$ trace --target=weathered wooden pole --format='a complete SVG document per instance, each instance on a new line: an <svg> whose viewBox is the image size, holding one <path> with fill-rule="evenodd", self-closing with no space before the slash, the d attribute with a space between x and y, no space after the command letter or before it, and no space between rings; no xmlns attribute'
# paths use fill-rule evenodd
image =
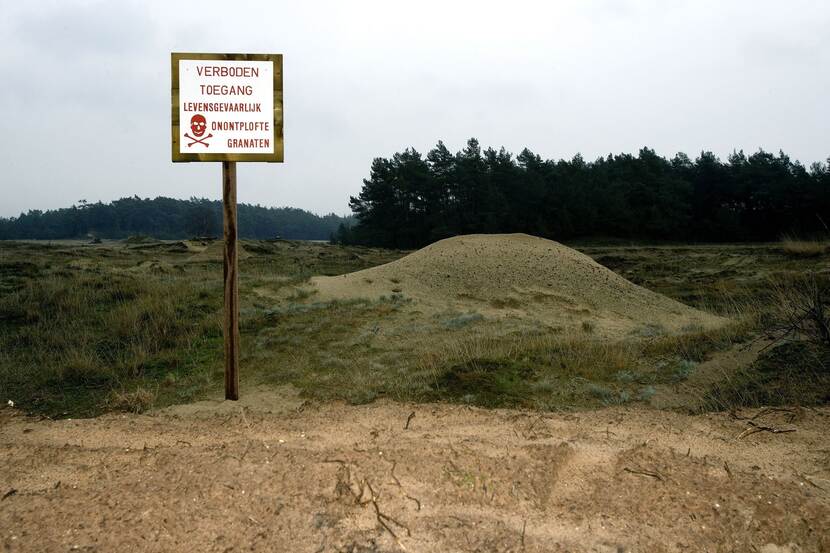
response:
<svg viewBox="0 0 830 553"><path fill-rule="evenodd" d="M261 162L280 163L284 161L283 118L283 62L281 54L225 53L192 53L172 52L171 57L171 141L173 162L222 162L224 238L224 314L223 318L225 381L225 399L239 400L239 361L240 355L238 269L237 185L237 162ZM217 98L219 88L245 88L251 102L235 102L235 97ZM217 77L231 79L233 86L218 85ZM246 111L243 123L237 110ZM220 130L219 137L212 134Z"/></svg>
<svg viewBox="0 0 830 553"><path fill-rule="evenodd" d="M224 339L225 374L225 398L229 400L239 400L239 340L238 276L237 215L237 197L236 162L228 161L222 161L223 185L224 239Z"/></svg>

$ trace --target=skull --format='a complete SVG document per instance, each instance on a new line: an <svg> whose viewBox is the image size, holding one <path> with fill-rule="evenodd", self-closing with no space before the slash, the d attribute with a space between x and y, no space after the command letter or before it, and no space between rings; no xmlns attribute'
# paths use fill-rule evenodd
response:
<svg viewBox="0 0 830 553"><path fill-rule="evenodd" d="M200 114L195 114L191 119L190 125L193 133L196 137L201 137L204 133L206 129L206 120L204 116Z"/></svg>

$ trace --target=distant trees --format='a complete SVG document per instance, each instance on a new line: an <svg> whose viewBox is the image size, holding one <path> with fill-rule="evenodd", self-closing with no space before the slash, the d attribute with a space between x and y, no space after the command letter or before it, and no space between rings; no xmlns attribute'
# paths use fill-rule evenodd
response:
<svg viewBox="0 0 830 553"><path fill-rule="evenodd" d="M747 157L742 151L730 155L725 163L705 150L694 161L681 152L669 160L644 147L636 154L609 155L587 163L579 154L570 160L546 160L525 148L517 157L504 150L482 149L477 140L471 138L463 150L453 155L441 141L425 157L413 149L374 160L360 194L349 201L358 224L352 228L339 228L333 237L334 241L401 248L416 248L448 236L467 233L522 232L563 240L585 237L615 237L627 239L695 241L764 241L777 239L784 233L807 235L828 231L825 222L830 221L830 170L826 163L815 163L808 169L781 152L777 156L761 150Z"/></svg>
<svg viewBox="0 0 830 553"><path fill-rule="evenodd" d="M219 236L222 231L222 202L198 198L183 200L161 197L146 200L135 196L117 200L110 203L89 203L84 200L69 208L47 211L32 210L15 218L0 218L0 239L49 239L74 238L92 235L103 238L120 238L140 234L169 239L196 236ZM239 233L242 238L272 238L276 236L291 239L305 239L328 240L341 224L351 224L351 218L343 218L333 214L320 216L296 208L269 208L241 203L238 207Z"/></svg>

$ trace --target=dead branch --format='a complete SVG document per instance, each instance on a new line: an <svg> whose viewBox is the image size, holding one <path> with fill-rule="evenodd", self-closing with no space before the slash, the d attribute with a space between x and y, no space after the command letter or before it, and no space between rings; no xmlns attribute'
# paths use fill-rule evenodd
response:
<svg viewBox="0 0 830 553"><path fill-rule="evenodd" d="M750 420L755 420L766 415L779 412L788 414L788 423L792 423L793 420L798 416L798 412L794 409L779 407L766 407L751 417Z"/></svg>
<svg viewBox="0 0 830 553"><path fill-rule="evenodd" d="M782 429L758 424L751 420L747 420L749 427L740 433L736 438L739 440L756 433L766 431L774 434L796 432L796 428Z"/></svg>
<svg viewBox="0 0 830 553"><path fill-rule="evenodd" d="M416 503L417 507L417 510L420 511L422 506L420 500L414 497L407 494L405 494L404 497Z"/></svg>
<svg viewBox="0 0 830 553"><path fill-rule="evenodd" d="M239 462L242 463L244 459L247 455L250 449L251 442L247 440L246 446L242 454L238 459Z"/></svg>
<svg viewBox="0 0 830 553"><path fill-rule="evenodd" d="M411 412L407 418L406 423L404 427L404 430L408 430L410 426L410 424L412 420L415 416L416 414L414 410L413 412Z"/></svg>
<svg viewBox="0 0 830 553"><path fill-rule="evenodd" d="M729 414L733 419L741 421L753 421L772 413L779 412L790 414L788 422L790 422L798 416L798 412L794 409L781 407L767 407L762 409L761 409L752 416L744 416L740 415L734 410L729 411Z"/></svg>
<svg viewBox="0 0 830 553"><path fill-rule="evenodd" d="M242 420L250 431L251 425L247 418L245 414L245 407L240 407L240 412Z"/></svg>
<svg viewBox="0 0 830 553"><path fill-rule="evenodd" d="M728 412L728 413L731 418L741 421L750 420L750 418L739 415L734 409L733 409Z"/></svg>
<svg viewBox="0 0 830 553"><path fill-rule="evenodd" d="M384 521L388 521L403 529L407 532L407 536L411 538L411 532L408 526L390 516L385 514L381 511L377 502L379 495L375 494L374 490L369 482L365 481L371 495L371 502L375 511L378 522L398 541L398 537Z"/></svg>
<svg viewBox="0 0 830 553"><path fill-rule="evenodd" d="M535 426L542 420L543 420L543 416L540 415L540 416L535 419L532 422L523 433L525 436L525 438L527 438Z"/></svg>
<svg viewBox="0 0 830 553"><path fill-rule="evenodd" d="M664 476L659 473L655 471L644 470L638 469L632 469L625 466L624 471L630 473L649 477L654 478L660 481L664 481L665 480Z"/></svg>
<svg viewBox="0 0 830 553"><path fill-rule="evenodd" d="M392 462L392 466L390 472L391 475L396 485L400 488L402 488L402 486L399 480L395 474L395 470L397 463L397 461L390 461Z"/></svg>
<svg viewBox="0 0 830 553"><path fill-rule="evenodd" d="M811 486L822 491L826 491L825 487L820 486L811 480L810 480L808 476L799 472L794 470L796 477L802 480Z"/></svg>
<svg viewBox="0 0 830 553"><path fill-rule="evenodd" d="M406 531L406 536L411 537L411 531L408 526L395 518L381 511L378 501L381 495L375 491L368 479L363 479L352 485L352 477L350 468L348 463L340 459L326 459L322 462L339 464L337 491L338 495L342 495L345 487L353 498L356 505L363 506L371 504L375 513L377 522L388 532L402 549L406 550L390 523ZM406 495L408 499L415 501L420 511L421 503L416 498ZM393 461L392 472L393 478L397 479L394 475L395 461ZM368 499L364 499L367 489L369 493Z"/></svg>

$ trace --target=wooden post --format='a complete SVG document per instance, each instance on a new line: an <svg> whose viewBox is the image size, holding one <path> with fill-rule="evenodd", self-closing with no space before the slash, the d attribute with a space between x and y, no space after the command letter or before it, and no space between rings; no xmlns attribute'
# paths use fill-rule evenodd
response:
<svg viewBox="0 0 830 553"><path fill-rule="evenodd" d="M222 161L223 185L224 242L224 345L225 367L225 398L229 400L238 400L239 396L239 320L238 297L238 260L237 237L237 199L236 162Z"/></svg>

